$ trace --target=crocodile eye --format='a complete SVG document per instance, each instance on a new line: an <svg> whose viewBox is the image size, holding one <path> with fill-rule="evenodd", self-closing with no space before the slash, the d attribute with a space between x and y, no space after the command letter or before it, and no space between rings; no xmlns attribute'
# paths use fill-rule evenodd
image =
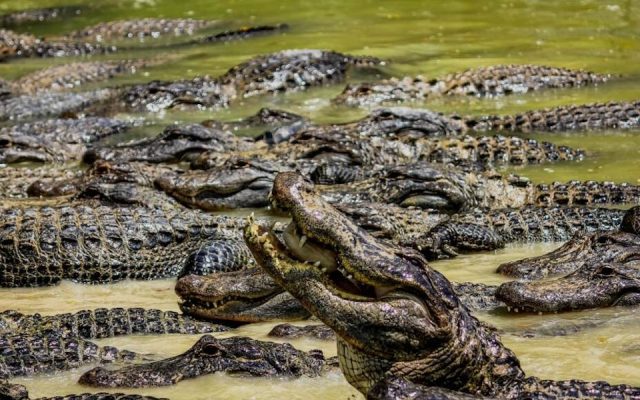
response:
<svg viewBox="0 0 640 400"><path fill-rule="evenodd" d="M599 236L596 240L597 243L600 244L612 244L613 242L608 236L604 235L603 236Z"/></svg>
<svg viewBox="0 0 640 400"><path fill-rule="evenodd" d="M596 274L600 276L612 276L616 275L616 270L608 266L603 266L596 271Z"/></svg>
<svg viewBox="0 0 640 400"><path fill-rule="evenodd" d="M215 355L219 355L221 351L219 347L220 346L218 346L214 344L206 344L202 349L202 353L208 355L214 356Z"/></svg>

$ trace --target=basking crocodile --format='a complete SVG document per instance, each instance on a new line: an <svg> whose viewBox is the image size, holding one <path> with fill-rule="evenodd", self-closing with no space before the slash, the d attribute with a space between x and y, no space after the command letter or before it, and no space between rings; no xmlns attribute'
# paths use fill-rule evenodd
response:
<svg viewBox="0 0 640 400"><path fill-rule="evenodd" d="M406 77L400 79L394 78L376 83L360 83L352 85L348 85L340 95L333 100L337 103L358 106L369 106L385 103L399 103L409 101L421 101L438 96L463 95L481 97L491 97L519 93L524 93L547 88L555 88L578 87L606 82L612 77L607 74L597 74L592 72L555 67L524 64L526 65L500 65L476 68L430 80L426 80L420 76L414 78Z"/></svg>
<svg viewBox="0 0 640 400"><path fill-rule="evenodd" d="M469 394L514 399L537 393L560 397L580 393L596 398L632 398L640 396L640 389L625 385L611 385L603 382L591 383L579 381L550 381L526 377L515 354L503 345L494 330L479 322L459 300L448 280L428 266L426 260L418 253L378 241L357 226L314 193L309 184L296 174L284 173L275 178L273 200L279 208L291 214L296 230L301 236L291 236L284 244L269 230L251 221L245 230L245 239L257 262L280 284L295 297L315 316L335 330L338 337L338 355L341 368L347 380L365 395L380 381L394 377L403 378L416 384L440 387Z"/></svg>
<svg viewBox="0 0 640 400"><path fill-rule="evenodd" d="M112 282L124 279L154 279L176 276L181 272L190 253L205 245L217 247L220 252L210 270L234 270L251 264L251 259L239 236L240 220L219 216L214 216L174 207L156 208L112 204L104 205L87 202L77 202L62 206L20 207L0 209L0 286L9 287L50 285L65 279L81 282Z"/></svg>
<svg viewBox="0 0 640 400"><path fill-rule="evenodd" d="M180 105L206 107L226 107L232 100L257 95L282 92L344 81L348 67L372 67L380 63L376 58L352 56L330 51L312 50L286 50L279 52L255 57L234 67L218 78L213 78L206 76L187 80L163 82L157 81L134 86L125 91L121 98L126 108L140 109L148 111L156 111Z"/></svg>
<svg viewBox="0 0 640 400"><path fill-rule="evenodd" d="M135 334L193 334L226 331L226 327L196 320L171 311L164 311L156 309L130 308L100 308L93 310L84 310L73 313L67 313L48 316L37 314L26 315L14 310L3 311L0 315L0 331L16 333L31 334L47 331L52 331L66 338L71 337L86 339L96 339Z"/></svg>
<svg viewBox="0 0 640 400"><path fill-rule="evenodd" d="M19 376L29 376L44 373L67 370L89 364L131 361L139 361L144 358L137 354L126 350L122 350L109 346L99 346L91 342L72 336L66 337L54 331L46 331L27 333L6 333L0 335L0 379L6 379Z"/></svg>
<svg viewBox="0 0 640 400"><path fill-rule="evenodd" d="M281 288L270 276L260 269L252 268L244 270L206 275L187 275L178 280L175 290L180 299L179 305L184 314L205 320L218 321L230 321L243 323L271 321L307 319L310 315L295 298ZM454 289L467 307L475 311L489 311L505 305L494 297L497 287L473 283L459 283L454 285Z"/></svg>
<svg viewBox="0 0 640 400"><path fill-rule="evenodd" d="M332 359L326 360L321 350L313 350L306 352L298 350L289 344L285 344L259 341L246 337L234 337L218 339L206 334L188 351L180 355L160 361L113 370L97 367L83 374L79 380L80 384L98 387L141 387L173 385L182 380L217 372L225 372L253 376L282 376L295 377L308 376L313 377L318 376L335 365Z"/></svg>
<svg viewBox="0 0 640 400"><path fill-rule="evenodd" d="M602 307L640 305L640 231L638 227L640 207L634 207L625 216L621 230L616 232L598 232L594 234L575 237L561 248L542 256L504 264L499 267L499 272L530 280L556 276L556 279L546 279L535 282L519 281L509 282L500 286L496 295L506 302L511 310L529 312L553 312Z"/></svg>
<svg viewBox="0 0 640 400"><path fill-rule="evenodd" d="M0 128L0 163L11 163L27 161L38 162L59 163L67 161L80 159L89 145L107 137L123 132L133 127L142 124L140 120L132 119L128 120L96 117L88 117L79 119L53 119L22 123L8 127Z"/></svg>

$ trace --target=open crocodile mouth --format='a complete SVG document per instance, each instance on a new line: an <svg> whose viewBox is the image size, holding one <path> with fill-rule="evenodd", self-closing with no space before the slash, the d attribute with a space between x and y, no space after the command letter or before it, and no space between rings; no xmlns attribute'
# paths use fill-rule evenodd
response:
<svg viewBox="0 0 640 400"><path fill-rule="evenodd" d="M303 232L293 221L287 227L283 235L284 245L292 258L303 263L307 263L320 270L327 279L328 287L333 292L343 298L354 300L371 300L376 299L389 292L393 288L383 287L379 287L363 282L355 278L353 273L349 272L340 262L335 251L332 250L308 233ZM278 240L274 234L273 239Z"/></svg>

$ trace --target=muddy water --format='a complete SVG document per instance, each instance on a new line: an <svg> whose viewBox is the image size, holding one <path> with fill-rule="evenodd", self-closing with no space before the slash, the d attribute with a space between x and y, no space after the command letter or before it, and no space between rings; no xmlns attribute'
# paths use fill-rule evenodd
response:
<svg viewBox="0 0 640 400"><path fill-rule="evenodd" d="M493 113L503 114L544 107L614 100L636 100L640 98L640 4L639 0L550 2L530 0L498 0L482 4L474 0L377 2L373 0L335 1L196 0L176 2L172 0L76 0L72 2L89 6L78 17L18 28L42 36L56 36L94 23L116 19L150 17L189 17L218 20L211 32L251 25L289 23L292 29L285 34L220 45L201 45L168 51L154 49L156 42L139 43L135 49L103 58L153 58L164 62L99 86L163 79L182 79L204 74L217 75L253 55L290 48L322 48L381 57L389 61L379 76L357 74L350 77L350 81L377 79L386 76L420 75L429 78L472 67L510 63L535 63L586 69L615 75L611 83L577 90L554 90L494 99L444 98L410 106L466 115ZM546 378L602 379L640 385L640 346L637 309L611 309L545 316L484 314L478 316L504 330L504 341L517 352L527 373ZM130 282L104 286L87 286L65 283L57 287L40 289L0 290L0 308L47 314L105 306L139 306L178 310L172 281ZM640 131L535 135L539 139L586 149L588 156L584 161L514 169L536 181L587 179L640 182ZM361 398L338 373L316 379L250 379L217 375L184 382L172 388L149 389L141 392L178 399L283 399ZM319 122L347 121L364 115L369 111L332 106L330 99L342 90L343 84L299 93L242 100L225 110L168 111L148 117L159 125L141 128L134 136L155 135L163 124L174 121L199 121L212 118L233 119L248 115L265 105L300 113ZM433 264L453 280L498 284L505 279L493 273L498 263L548 251L559 244L515 247L493 253L461 257L456 260ZM105 342L134 350L168 356L182 352L197 339L193 336L119 338ZM82 391L73 383L83 370L23 380L34 396ZM0 64L0 78L13 79L41 68L71 61L67 59L29 59ZM65 0L0 0L0 11L65 4ZM260 324L241 327L232 333L264 338L272 325ZM322 348L329 355L335 354L334 344L299 339L293 343L303 349ZM547 334L577 331L561 337Z"/></svg>
<svg viewBox="0 0 640 400"><path fill-rule="evenodd" d="M477 314L481 319L493 324L503 331L503 340L519 357L526 372L544 378L578 378L588 380L604 380L640 385L640 320L637 309L616 308L612 309L545 315L529 315ZM177 298L173 291L174 280L151 282L124 282L113 285L86 286L69 283L47 289L5 289L0 291L0 308L17 308L23 312L40 312L45 314L89 308L127 305L177 310ZM131 392L144 393L176 399L283 399L316 399L360 397L346 382L338 371L319 378L285 379L246 378L217 374L183 382L169 388L137 389ZM458 260L437 262L432 265L453 281L471 281L495 284L505 280L493 273L497 263L537 255L550 250L557 245L515 246L489 254L460 257ZM145 336L105 339L98 342L162 357L171 356L183 352L197 340L197 336L168 335L152 337ZM15 380L29 388L34 396L76 392L88 389L75 384L80 375L91 367L40 377ZM244 326L218 336L245 335L264 340L271 340L266 335L274 324L263 323ZM328 357L336 354L335 343L308 339L291 340L291 344L303 350L322 349Z"/></svg>

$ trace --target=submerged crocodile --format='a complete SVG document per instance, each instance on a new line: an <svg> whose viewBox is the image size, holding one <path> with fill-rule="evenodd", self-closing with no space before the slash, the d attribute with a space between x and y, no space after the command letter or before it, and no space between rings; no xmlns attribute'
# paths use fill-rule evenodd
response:
<svg viewBox="0 0 640 400"><path fill-rule="evenodd" d="M95 42L107 41L115 39L155 39L162 36L176 36L193 35L196 31L213 26L218 22L213 20L181 19L147 18L140 19L109 21L86 27L68 34L68 38L87 40Z"/></svg>
<svg viewBox="0 0 640 400"><path fill-rule="evenodd" d="M414 78L408 77L400 79L394 78L377 83L360 83L352 85L348 85L338 97L334 99L336 103L359 106L369 106L384 103L398 103L408 101L419 101L438 96L463 95L481 97L489 97L505 95L516 93L524 93L547 88L556 88L577 87L602 83L611 79L611 75L555 67L534 65L498 65L467 70L463 72L451 74L441 78L426 80L420 76Z"/></svg>
<svg viewBox="0 0 640 400"><path fill-rule="evenodd" d="M302 243L302 236L291 236L283 243L269 230L251 221L245 230L245 239L257 262L280 284L295 297L315 316L335 330L338 337L338 356L342 370L348 382L365 394L381 381L396 377L421 385L434 386L470 394L514 399L537 393L551 397L581 393L597 398L631 398L640 396L640 389L625 385L611 385L603 382L591 383L579 381L550 381L526 377L515 354L503 345L495 331L478 321L460 301L446 278L429 267L425 259L417 253L378 241L357 226L314 193L309 184L296 174L282 173L276 179L273 192L275 205L291 215L297 231L307 239Z"/></svg>
<svg viewBox="0 0 640 400"><path fill-rule="evenodd" d="M285 291L267 274L260 269L252 268L244 270L206 275L189 275L181 277L176 284L175 290L180 299L179 306L183 313L200 319L212 321L230 321L244 323L305 319L310 317L309 313L295 298ZM475 311L488 311L504 306L495 296L496 286L471 283L454 283L454 289L467 307Z"/></svg>
<svg viewBox="0 0 640 400"><path fill-rule="evenodd" d="M295 377L306 376L315 377L334 367L336 363L331 359L326 360L321 350L301 351L286 343L263 342L245 337L234 337L218 339L205 334L193 347L183 354L165 360L113 370L97 367L83 374L79 380L80 384L101 387L141 387L173 385L182 380L217 372L226 372L233 375L238 374L252 376L282 376Z"/></svg>
<svg viewBox="0 0 640 400"><path fill-rule="evenodd" d="M511 310L529 312L553 312L601 307L639 305L640 301L640 226L640 207L634 207L626 213L621 228L618 232L599 232L589 235L578 235L557 250L541 256L503 264L499 267L498 272L529 280L541 280L535 282L515 281L503 284L498 288L497 296L506 302ZM556 277L556 279L540 279L547 277Z"/></svg>
<svg viewBox="0 0 640 400"><path fill-rule="evenodd" d="M23 34L5 29L0 29L0 58L4 59L12 57L47 57L76 56L112 53L118 49L114 46L77 41L59 40L50 40L39 38L29 34Z"/></svg>
<svg viewBox="0 0 640 400"><path fill-rule="evenodd" d="M113 99L120 90L110 89L99 89L80 92L61 93L54 92L50 92L28 95L10 96L0 99L0 121L22 121L34 119L53 118L59 118L74 115L80 112L90 111L90 107L98 107Z"/></svg>
<svg viewBox="0 0 640 400"><path fill-rule="evenodd" d="M80 5L70 5L68 6L61 6L27 9L11 12L0 15L0 26L4 27L9 26L21 25L38 22L46 22L57 19L81 14L87 7Z"/></svg>
<svg viewBox="0 0 640 400"><path fill-rule="evenodd" d="M111 204L103 205L87 202L78 202L63 206L17 207L0 210L0 266L0 286L9 287L50 285L65 279L81 282L112 282L124 279L154 279L176 276L181 272L190 253L205 245L217 247L220 252L210 269L231 270L241 268L251 263L251 259L239 236L240 221L236 219L209 215L173 207L157 208Z"/></svg>
<svg viewBox="0 0 640 400"><path fill-rule="evenodd" d="M131 87L121 97L125 107L150 111L157 111L167 108L185 105L204 107L225 107L233 100L257 95L275 93L344 81L348 67L372 67L380 63L376 58L352 56L330 51L312 50L287 50L279 52L256 57L234 67L218 78L198 77L190 80L172 81L168 82L156 81Z"/></svg>
<svg viewBox="0 0 640 400"><path fill-rule="evenodd" d="M107 137L124 132L132 127L142 124L140 120L132 119L128 120L96 117L88 117L79 119L53 119L22 123L8 127L0 128L0 163L13 163L26 161L56 163L80 159L86 150L87 146Z"/></svg>
<svg viewBox="0 0 640 400"><path fill-rule="evenodd" d="M25 75L9 83L12 93L17 94L33 94L48 91L54 91L54 92L71 90L90 83L111 79L119 75L134 74L140 69L159 62L160 61L142 60L121 60L115 61L76 62L61 65L57 65L39 70Z"/></svg>
<svg viewBox="0 0 640 400"><path fill-rule="evenodd" d="M131 308L99 308L94 310L84 310L73 313L67 313L48 316L43 316L39 314L25 314L12 310L3 311L0 315L0 332L31 334L48 331L52 331L66 338L98 339L135 334L192 334L225 331L226 327L192 319L174 312L155 309Z"/></svg>

